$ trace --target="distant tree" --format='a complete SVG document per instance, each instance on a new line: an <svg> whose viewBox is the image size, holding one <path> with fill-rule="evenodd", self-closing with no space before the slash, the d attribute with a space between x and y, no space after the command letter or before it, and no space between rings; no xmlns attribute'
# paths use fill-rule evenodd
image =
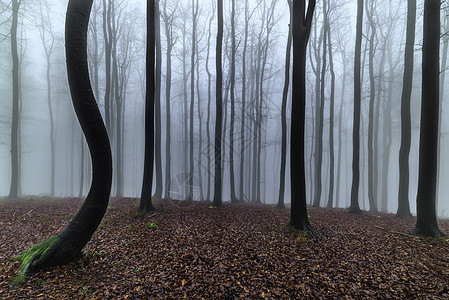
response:
<svg viewBox="0 0 449 300"><path fill-rule="evenodd" d="M191 4L192 20L192 30L191 47L190 80L190 99L189 132L189 166L188 187L188 191L187 200L193 200L193 189L194 167L194 118L195 96L195 59L197 44L197 27L198 19L199 5L198 0L192 0Z"/></svg>
<svg viewBox="0 0 449 300"><path fill-rule="evenodd" d="M215 164L214 187L214 191L213 206L222 206L222 161L221 153L222 133L222 104L223 100L222 91L222 54L223 32L223 0L217 0L217 14L218 26L216 50L216 111L214 147L215 149Z"/></svg>
<svg viewBox="0 0 449 300"><path fill-rule="evenodd" d="M156 0L155 5L155 23L156 47L155 86L155 137L154 143L155 153L155 187L154 198L158 199L162 198L163 187L162 172L162 151L161 147L162 143L162 131L161 108L161 88L162 74L161 70L162 66L162 55L160 21L160 6L159 1L161 0Z"/></svg>
<svg viewBox="0 0 449 300"><path fill-rule="evenodd" d="M155 209L152 203L151 194L152 196L152 187L154 159L154 114L155 80L155 44L156 40L155 33L155 0L147 0L147 37L146 60L146 76L147 80L145 106L145 137L144 170L142 188L139 209L141 213L146 214Z"/></svg>
<svg viewBox="0 0 449 300"><path fill-rule="evenodd" d="M38 28L46 59L46 74L47 96L47 104L49 113L50 125L50 150L51 172L50 183L51 184L50 193L51 197L55 195L55 127L52 97L51 64L53 48L54 48L55 38L51 24L50 15L48 2L44 1L39 1L39 17L36 18L35 24ZM43 10L42 5L46 5Z"/></svg>
<svg viewBox="0 0 449 300"><path fill-rule="evenodd" d="M164 28L166 39L167 48L166 51L166 72L165 93L166 115L166 142L165 165L165 198L170 200L171 178L171 94L172 76L171 67L172 69L171 56L172 50L176 40L173 30L173 23L178 2L176 4L172 11L168 13L167 6L167 0L162 0L162 18L164 22Z"/></svg>
<svg viewBox="0 0 449 300"><path fill-rule="evenodd" d="M370 88L369 112L368 127L368 195L370 211L377 212L376 199L376 194L377 186L375 186L375 174L374 167L375 162L374 153L374 125L375 93L374 59L376 48L375 42L376 38L376 31L377 25L374 18L374 5L375 1L369 1L370 5L365 6L367 18L369 22L370 28L369 49L368 60Z"/></svg>
<svg viewBox="0 0 449 300"><path fill-rule="evenodd" d="M358 199L360 176L360 125L361 103L361 82L360 78L361 68L361 43L362 37L363 15L363 0L357 0L357 13L356 34L356 38L354 60L354 95L353 130L353 153L352 172L353 170L351 193L351 204L349 210L352 213L360 213L359 201Z"/></svg>
<svg viewBox="0 0 449 300"><path fill-rule="evenodd" d="M236 196L235 187L235 183L234 160L234 140L235 106L235 90L236 62L235 64L236 56L236 50L235 27L235 0L231 0L231 47L230 76L230 96L231 104L230 127L229 154L230 164L230 194L231 202L234 203L239 202Z"/></svg>
<svg viewBox="0 0 449 300"><path fill-rule="evenodd" d="M331 10L330 1L326 3L328 6L326 19L327 19L326 26L327 24L327 32L329 60L329 67L331 75L331 83L330 100L329 137L329 173L330 171L329 180L329 192L327 206L329 208L333 207L334 189L334 166L335 162L334 143L334 121L335 99L335 85L336 77L334 69L333 54L333 50L331 37L330 14Z"/></svg>
<svg viewBox="0 0 449 300"><path fill-rule="evenodd" d="M282 132L281 145L281 155L280 178L280 183L278 199L277 208L285 208L284 200L285 182L285 174L287 150L287 131L286 112L287 104L288 92L290 81L290 64L291 58L292 36L292 0L287 0L289 7L290 22L289 23L289 31L287 41L286 51L285 66L285 77L283 91L281 110L281 128Z"/></svg>
<svg viewBox="0 0 449 300"><path fill-rule="evenodd" d="M305 100L306 92L305 81L306 59L306 50L312 24L313 14L316 2L315 0L309 0L307 10L305 8L305 0L293 0L292 34L293 38L293 74L291 126L291 132L290 149L291 157L290 161L291 183L291 208L290 225L297 229L308 231L312 229L308 219L306 203L305 168L304 134L305 128Z"/></svg>
<svg viewBox="0 0 449 300"><path fill-rule="evenodd" d="M444 235L438 228L436 214L436 180L437 170L438 126L439 104L439 57L440 35L440 0L425 0L424 7L423 48L423 58L421 112L420 135L418 187L417 198L417 220L413 234L436 237Z"/></svg>
<svg viewBox="0 0 449 300"><path fill-rule="evenodd" d="M410 106L412 87L413 74L415 33L416 15L416 0L408 0L407 21L405 55L402 96L401 97L401 143L399 155L399 183L397 216L402 218L411 216L409 205L409 157L411 141L411 125Z"/></svg>
<svg viewBox="0 0 449 300"><path fill-rule="evenodd" d="M326 0L323 0L323 23L321 31L322 44L321 44L323 48L321 58L321 70L316 69L318 73L321 72L321 74L317 76L317 79L320 78L319 87L320 96L316 98L320 100L317 103L317 120L319 120L316 124L317 126L316 131L316 135L315 162L315 192L313 204L314 207L319 207L320 205L322 190L322 181L323 141L324 119L325 90L325 78L327 67L327 33L328 25L327 27L328 19L327 4Z"/></svg>
<svg viewBox="0 0 449 300"><path fill-rule="evenodd" d="M19 168L19 59L17 47L17 32L20 1L16 0L12 0L12 7L11 38L12 71L12 79L13 89L11 125L11 180L9 198L18 198L18 191L20 183Z"/></svg>
<svg viewBox="0 0 449 300"><path fill-rule="evenodd" d="M73 106L85 136L92 156L93 172L92 184L88 195L79 211L63 232L33 246L25 252L17 257L21 262L21 275L16 280L25 280L24 275L31 272L35 272L43 268L65 264L82 257L81 251L90 239L100 223L107 209L112 181L112 158L108 136L90 84L87 62L87 28L92 4L92 0L69 0L66 19L66 47L67 71Z"/></svg>
<svg viewBox="0 0 449 300"><path fill-rule="evenodd" d="M209 68L210 46L211 34L212 22L214 18L215 12L215 4L213 0L212 14L209 19L208 30L207 44L206 57L206 65L205 67L207 75L208 81L208 95L207 106L206 129L207 129L206 133L207 145L211 145L210 128L210 114L211 116L210 110L212 97L211 93L212 79L212 75ZM207 149L207 182L206 195L206 199L210 200L211 172L211 158L212 156L210 152L211 148L210 146Z"/></svg>

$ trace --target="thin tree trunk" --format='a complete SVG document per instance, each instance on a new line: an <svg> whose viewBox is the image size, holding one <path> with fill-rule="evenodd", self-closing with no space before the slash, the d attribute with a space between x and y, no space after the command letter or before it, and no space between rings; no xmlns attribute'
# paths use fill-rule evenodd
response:
<svg viewBox="0 0 449 300"><path fill-rule="evenodd" d="M414 57L415 28L416 18L416 0L408 0L407 21L405 56L403 86L401 100L401 143L399 155L399 183L397 216L402 218L411 216L409 205L409 157L411 142L411 126L410 105L412 88Z"/></svg>
<svg viewBox="0 0 449 300"><path fill-rule="evenodd" d="M215 132L215 164L214 187L214 193L213 206L221 206L222 202L222 180L221 176L222 171L221 162L222 122L222 53L223 31L223 0L217 0L217 9L218 29L217 33L216 56L216 109Z"/></svg>
<svg viewBox="0 0 449 300"><path fill-rule="evenodd" d="M281 143L281 155L280 178L280 183L278 199L277 208L285 208L284 200L285 182L286 157L287 155L287 133L286 110L287 106L288 92L290 80L290 62L291 58L292 36L291 23L292 25L292 0L287 0L289 7L290 16L289 31L287 42L286 50L285 71L285 77L282 100L281 113L281 128L282 132Z"/></svg>
<svg viewBox="0 0 449 300"><path fill-rule="evenodd" d="M160 32L160 19L159 0L155 0L155 19L156 51L156 59L155 92L155 142L154 140L155 146L155 188L154 197L157 199L161 199L163 190L162 173L162 155L161 151L162 139L161 134L162 136L161 103L161 78L162 70L161 72L162 62L161 33Z"/></svg>

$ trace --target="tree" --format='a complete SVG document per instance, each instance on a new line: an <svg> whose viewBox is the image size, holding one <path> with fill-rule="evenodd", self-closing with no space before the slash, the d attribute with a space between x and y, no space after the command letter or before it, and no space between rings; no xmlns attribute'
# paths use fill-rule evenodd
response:
<svg viewBox="0 0 449 300"><path fill-rule="evenodd" d="M368 130L368 197L369 201L370 211L377 212L376 201L377 200L375 196L377 188L374 183L375 182L374 175L375 177L374 166L375 162L374 155L374 115L375 93L374 63L375 47L374 43L376 38L376 25L374 18L374 1L370 1L369 9L367 5L366 8L367 18L369 22L371 32L369 42L369 69L370 91L369 111Z"/></svg>
<svg viewBox="0 0 449 300"><path fill-rule="evenodd" d="M158 199L162 198L163 187L162 174L162 152L161 148L162 140L161 133L162 135L161 104L161 80L162 74L161 70L162 64L162 50L161 43L160 20L160 9L159 0L157 0L155 4L155 13L156 57L156 67L155 88L155 138L154 142L155 154L155 188L154 197Z"/></svg>
<svg viewBox="0 0 449 300"><path fill-rule="evenodd" d="M443 236L443 234L438 227L436 215L436 181L437 169L438 127L439 105L439 56L440 34L440 0L425 0L424 7L423 40L423 61L421 107L420 138L419 159L419 167L417 201L417 220L413 234L430 236L434 237Z"/></svg>
<svg viewBox="0 0 449 300"><path fill-rule="evenodd" d="M363 12L363 0L357 0L357 13L356 34L356 38L354 60L354 101L353 124L353 153L352 172L353 170L351 193L351 204L349 210L352 213L360 213L360 210L358 198L360 175L359 165L360 161L360 125L361 103L361 83L360 79L361 61L361 49Z"/></svg>
<svg viewBox="0 0 449 300"><path fill-rule="evenodd" d="M146 76L147 80L145 100L145 137L144 170L141 197L139 208L141 213L146 214L155 209L152 203L151 194L152 196L152 187L154 159L154 111L155 89L155 44L156 40L155 33L155 0L147 0L147 37L146 60Z"/></svg>
<svg viewBox="0 0 449 300"><path fill-rule="evenodd" d="M221 153L222 131L222 104L223 100L222 93L222 53L223 31L223 0L217 0L217 9L218 29L217 33L216 56L216 110L215 131L214 138L215 158L214 191L213 206L221 206L222 202L222 161Z"/></svg>
<svg viewBox="0 0 449 300"><path fill-rule="evenodd" d="M331 29L329 17L330 11L330 2L327 2L328 6L326 18L327 20L326 24L327 26L328 50L329 56L329 64L331 76L331 82L330 103L329 136L329 149L330 163L329 170L330 168L329 183L329 194L328 198L327 207L331 208L333 206L334 184L334 166L335 162L334 145L334 121L335 99L335 77L333 58L333 53L331 37Z"/></svg>
<svg viewBox="0 0 449 300"><path fill-rule="evenodd" d="M215 3L213 2L212 14L209 19L208 30L207 44L206 57L206 65L205 67L208 79L208 95L207 108L206 127L207 131L206 132L207 144L209 145L211 144L210 129L210 110L212 95L211 97L212 75L209 69L210 46L211 32L212 22L214 18L215 10ZM207 182L206 199L210 199L210 193L211 171L211 158L212 156L210 152L211 147L207 147Z"/></svg>
<svg viewBox="0 0 449 300"><path fill-rule="evenodd" d="M235 0L231 0L231 46L230 77L230 94L231 104L230 127L229 155L230 159L230 184L231 202L234 203L239 202L236 196L235 187L234 161L234 134L235 112L235 70L236 68L235 63L236 51L235 28Z"/></svg>
<svg viewBox="0 0 449 300"><path fill-rule="evenodd" d="M172 49L176 41L173 31L173 25L174 15L178 2L176 2L176 5L170 13L167 12L167 0L163 0L163 9L162 18L164 22L164 28L166 39L167 48L166 53L166 81L165 85L166 119L166 134L165 173L165 198L170 200L171 178L171 86L172 82L171 78L172 74L171 69L171 57Z"/></svg>
<svg viewBox="0 0 449 300"><path fill-rule="evenodd" d="M280 183L278 199L277 208L285 208L284 200L285 180L286 157L287 139L287 128L286 115L287 101L288 91L290 80L290 63L291 57L292 35L292 0L287 0L289 7L290 22L289 25L289 32L287 40L286 52L285 65L285 79L284 83L282 100L281 111L281 128L282 132L281 145L281 155L280 178Z"/></svg>
<svg viewBox="0 0 449 300"><path fill-rule="evenodd" d="M198 1L192 0L191 6L192 12L192 42L191 46L192 52L191 51L190 89L190 100L189 133L189 166L188 189L188 193L187 200L193 200L193 191L194 165L194 115L195 93L195 59L197 43L197 23L199 7Z"/></svg>
<svg viewBox="0 0 449 300"><path fill-rule="evenodd" d="M19 113L19 59L17 47L17 37L18 15L20 1L16 0L12 0L12 12L11 35L11 40L12 70L13 96L12 101L12 110L11 133L11 180L9 198L18 198L19 178Z"/></svg>
<svg viewBox="0 0 449 300"><path fill-rule="evenodd" d="M305 80L306 58L306 50L311 28L313 13L316 2L315 0L309 0L307 10L307 14L305 8L305 0L293 0L293 15L292 26L293 48L293 75L291 125L291 130L290 151L291 155L290 164L291 188L291 208L290 225L297 229L308 231L312 229L308 219L306 203L305 168L304 142L305 118L305 101L306 91Z"/></svg>
<svg viewBox="0 0 449 300"><path fill-rule="evenodd" d="M107 209L112 181L112 157L107 132L93 94L89 79L89 75L87 63L87 28L92 4L92 0L69 0L66 19L66 50L67 70L72 102L77 116L88 144L92 158L93 174L91 187L85 201L76 215L65 229L59 234L41 242L33 246L25 252L17 257L21 262L21 274L16 280L24 280L27 273L35 272L43 268L65 264L82 257L82 249L90 239L100 223Z"/></svg>
<svg viewBox="0 0 449 300"><path fill-rule="evenodd" d="M399 183L397 216L402 218L411 216L409 205L409 157L411 141L411 127L410 104L412 88L414 56L415 28L416 18L416 0L408 0L407 21L406 37L405 56L404 66L403 85L401 100L401 143L399 155Z"/></svg>
<svg viewBox="0 0 449 300"><path fill-rule="evenodd" d="M55 195L55 128L53 112L52 95L51 91L52 89L50 74L51 76L51 60L55 39L55 38L51 24L49 12L49 6L47 2L43 3L39 1L39 8L40 20L35 22L36 26L38 27L41 40L44 49L46 60L46 74L47 96L47 102L49 114L50 124L50 147L51 169L51 184L50 195L53 196ZM41 5L45 5L46 16L44 15L44 11Z"/></svg>

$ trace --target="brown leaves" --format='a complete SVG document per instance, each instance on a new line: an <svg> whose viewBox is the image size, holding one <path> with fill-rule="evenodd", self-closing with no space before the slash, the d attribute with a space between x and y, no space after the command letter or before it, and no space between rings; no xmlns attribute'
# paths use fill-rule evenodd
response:
<svg viewBox="0 0 449 300"><path fill-rule="evenodd" d="M7 282L18 270L17 263L8 260L36 241L58 233L67 221L65 215L73 215L80 203L72 205L66 200L59 202L26 202L4 205L0 212L2 243L0 250L0 298L38 298L44 295L48 298L63 299L134 299L139 298L212 299L345 298L447 298L449 277L449 243L443 240L413 238L393 232L408 232L413 228L414 220L400 220L388 215L353 215L340 210L317 209L309 210L317 234L306 236L287 227L289 211L266 206L228 205L210 210L207 204L183 205L163 201L155 206L164 209L147 217L136 217L136 204L130 198L112 202L104 220L85 250L88 254L80 261L33 275L28 282L18 287L12 287ZM443 231L449 232L449 223L445 221L439 224Z"/></svg>

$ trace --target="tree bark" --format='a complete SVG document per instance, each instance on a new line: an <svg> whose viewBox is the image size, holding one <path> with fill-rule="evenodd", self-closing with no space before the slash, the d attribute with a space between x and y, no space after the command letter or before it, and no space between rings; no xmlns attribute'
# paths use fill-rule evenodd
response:
<svg viewBox="0 0 449 300"><path fill-rule="evenodd" d="M413 74L414 54L415 29L416 17L416 0L408 0L407 21L405 56L402 94L401 99L401 143L399 155L399 183L397 216L402 218L411 216L409 205L409 157L411 142L411 125L410 106L412 87Z"/></svg>
<svg viewBox="0 0 449 300"><path fill-rule="evenodd" d="M101 221L107 209L112 179L112 158L108 136L90 85L87 62L87 50L86 45L88 24L92 0L70 0L68 6L66 24L66 46L67 70L72 101L79 121L88 143L92 158L93 172L92 184L88 195L79 211L63 232L35 245L18 257L22 262L21 267L23 275L44 268L68 263L82 256L82 249L90 239Z"/></svg>
<svg viewBox="0 0 449 300"><path fill-rule="evenodd" d="M439 56L440 34L440 0L425 0L424 7L423 51L423 59L421 113L420 133L419 168L418 188L417 197L417 220L413 234L436 237L444 235L438 228L436 214L436 176L438 168L437 163L438 133L439 95Z"/></svg>
<svg viewBox="0 0 449 300"><path fill-rule="evenodd" d="M293 0L293 16L292 25L293 47L293 75L291 125L291 134L290 147L291 159L290 163L291 189L291 208L290 225L295 228L306 231L311 231L312 229L308 219L306 203L305 168L304 142L305 118L305 102L306 90L305 81L306 59L306 49L310 33L313 14L316 2L315 0L309 0L307 10L307 14L305 8L305 0Z"/></svg>
<svg viewBox="0 0 449 300"><path fill-rule="evenodd" d="M360 125L361 103L361 83L360 78L361 62L360 64L361 52L362 26L363 24L363 0L357 0L357 13L356 36L354 63L354 101L353 124L353 153L352 172L353 170L351 193L351 204L349 210L352 213L360 213L359 201L358 199L360 175L360 171L359 167L360 161Z"/></svg>
<svg viewBox="0 0 449 300"><path fill-rule="evenodd" d="M146 214L155 209L152 203L151 195L152 191L153 170L154 160L154 113L155 91L155 0L147 0L147 37L146 60L146 78L147 78L145 106L145 142L144 165L144 169L142 189L139 209L141 213Z"/></svg>
<svg viewBox="0 0 449 300"><path fill-rule="evenodd" d="M287 106L288 92L290 80L290 62L291 58L292 36L292 0L287 0L289 7L290 19L289 26L289 30L286 49L285 72L285 76L283 92L282 98L281 113L281 128L282 132L281 143L281 154L280 177L280 183L278 199L277 208L285 208L284 200L285 182L286 157L287 155L287 133L286 110Z"/></svg>
<svg viewBox="0 0 449 300"><path fill-rule="evenodd" d="M214 193L213 206L222 206L222 164L221 159L222 125L222 53L223 31L223 0L217 0L217 12L218 26L216 50L216 113L214 142L215 148L215 164L214 187Z"/></svg>

